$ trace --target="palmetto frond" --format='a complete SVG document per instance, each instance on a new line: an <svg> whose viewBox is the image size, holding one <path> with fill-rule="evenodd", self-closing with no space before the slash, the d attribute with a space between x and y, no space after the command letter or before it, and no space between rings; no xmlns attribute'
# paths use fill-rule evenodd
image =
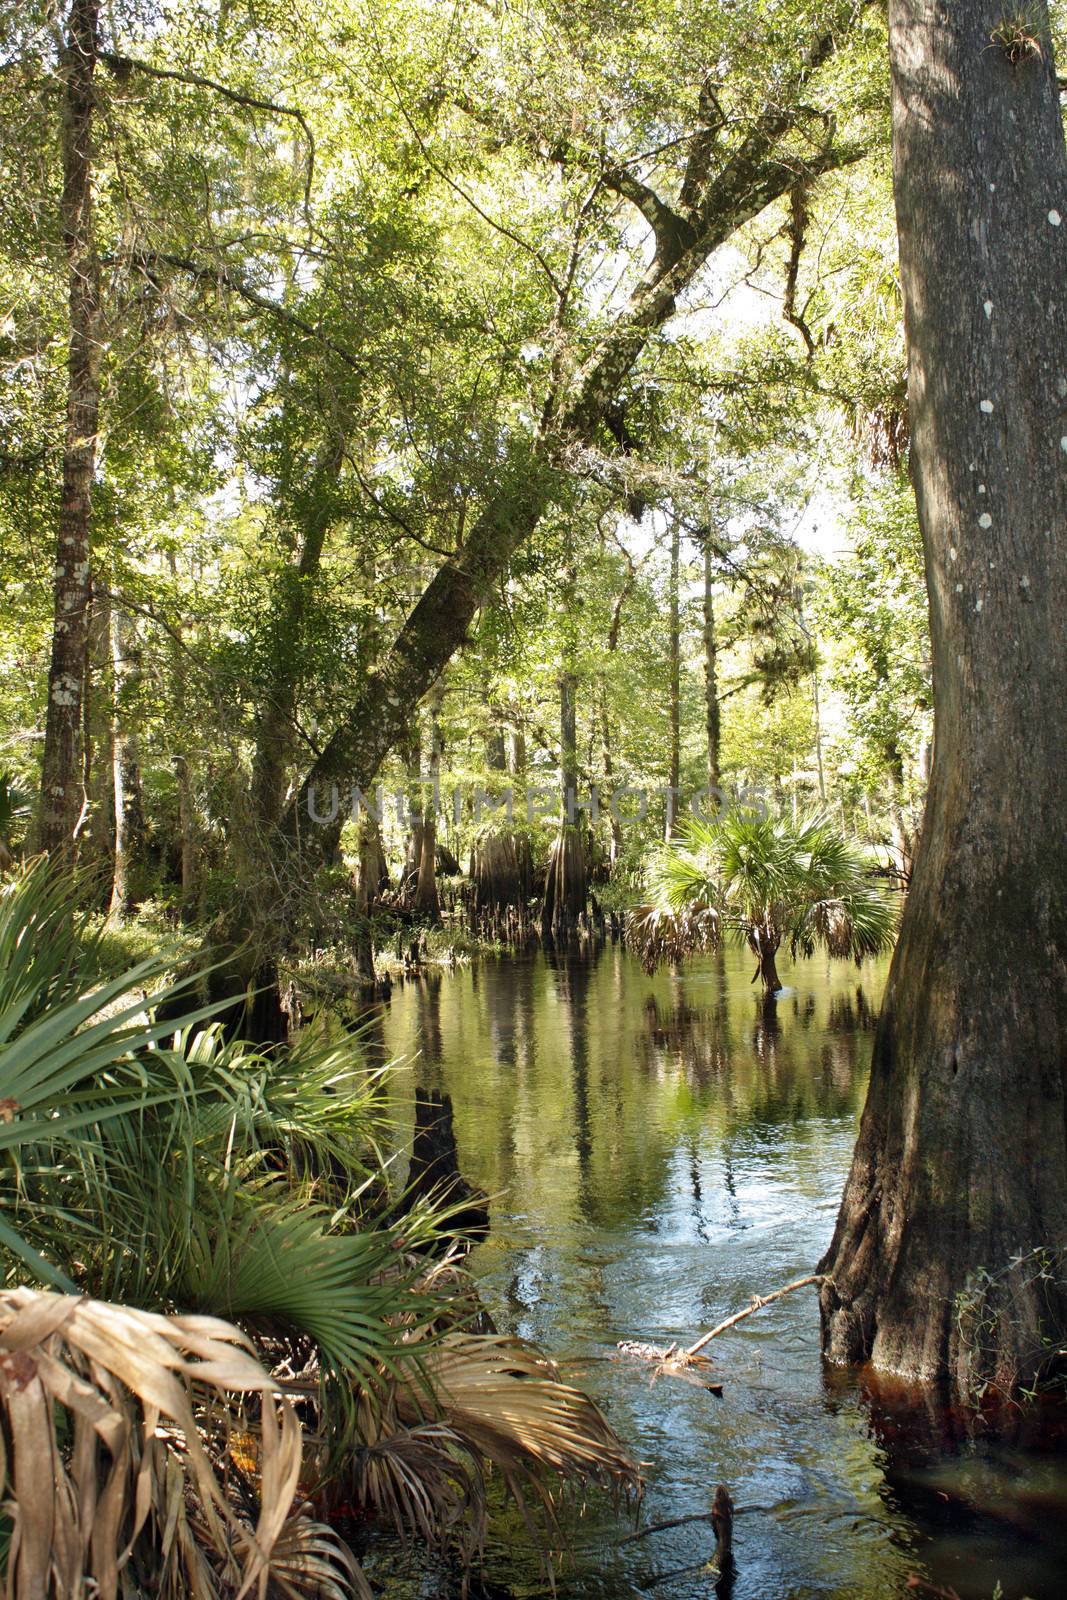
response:
<svg viewBox="0 0 1067 1600"><path fill-rule="evenodd" d="M677 961L714 944L728 928L755 950L776 950L787 936L794 952L809 954L820 944L832 956L861 960L891 946L896 920L892 905L872 879L863 853L823 814L795 822L738 809L710 822L692 821L658 857L649 876L654 901L629 913L626 938L649 972L664 961Z"/></svg>
<svg viewBox="0 0 1067 1600"><path fill-rule="evenodd" d="M348 1482L358 1501L388 1518L403 1537L431 1545L457 1547L468 1561L481 1553L487 1532L490 1488L496 1473L540 1548L559 1542L558 1495L569 1486L584 1491L596 1485L616 1497L641 1494L640 1468L589 1397L563 1382L555 1366L519 1338L456 1332L448 1334L423 1357L423 1384L394 1386L387 1407L363 1423L366 1442L356 1453Z"/></svg>
<svg viewBox="0 0 1067 1600"><path fill-rule="evenodd" d="M698 903L691 908L678 908L653 904L636 907L627 914L626 935L628 944L649 974L665 963L679 964L698 952L715 948L721 940L722 918L713 907Z"/></svg>
<svg viewBox="0 0 1067 1600"><path fill-rule="evenodd" d="M533 1505L539 1506L554 1527L555 1511L551 1491L554 1480L600 1487L616 1495L641 1492L639 1467L590 1397L563 1382L556 1367L525 1341L501 1335L449 1334L426 1356L424 1366L440 1419L473 1458L491 1463L531 1526ZM420 1389L399 1390L395 1404L401 1418L416 1426L428 1420L426 1398Z"/></svg>
<svg viewBox="0 0 1067 1600"><path fill-rule="evenodd" d="M32 869L16 878L0 932L16 952L11 983L0 973L0 1139L10 1164L0 1176L0 1254L22 1257L45 1280L155 1309L133 1312L103 1300L9 1291L0 1306L50 1305L57 1320L39 1335L44 1358L33 1370L67 1386L51 1398L72 1411L72 1445L55 1433L45 1455L53 1528L73 1517L73 1530L39 1588L41 1552L33 1474L16 1466L13 1482L18 1551L35 1599L90 1591L62 1586L88 1562L102 1595L113 1594L114 1564L144 1556L164 1595L214 1600L270 1575L271 1593L297 1595L311 1588L334 1600L363 1582L321 1529L288 1515L299 1464L299 1433L291 1412L271 1398L279 1383L252 1359L249 1333L280 1370L300 1374L300 1393L319 1423L315 1473L337 1472L343 1452L356 1451L356 1493L412 1534L479 1549L486 1538L487 1465L496 1469L529 1518L539 1504L552 1529L556 1480L630 1488L639 1482L635 1465L592 1402L568 1386L527 1345L463 1334L473 1310L454 1263L428 1268L418 1248L449 1233L448 1206L426 1204L399 1217L388 1203L384 1160L376 1147L381 1089L350 1040L308 1040L289 1052L257 1053L204 1025L210 1007L164 1023L152 1008L160 994L172 1002L192 980L169 982L164 957L101 984L92 961L79 965L79 931L51 877ZM91 1539L80 1523L79 1474L107 1475L92 1453L113 1439L126 1451L112 1478L116 1521ZM225 1499L245 1469L227 1439L252 1434L262 1510L254 1543L249 1515ZM55 941L46 962L22 949L19 915ZM110 1366L98 1331L96 1365L85 1366L88 1333L106 1325L122 1368ZM39 1401L33 1427L61 1427L50 1401ZM249 1415L225 1396L228 1386L256 1397ZM22 1332L6 1355L0 1338L0 1364L27 1348ZM224 1483L212 1464L230 1458Z"/></svg>
<svg viewBox="0 0 1067 1600"><path fill-rule="evenodd" d="M336 1600L359 1581L352 1558L326 1531L294 1519L293 1506L302 1456L301 1428L289 1403L275 1398L275 1383L242 1333L212 1318L160 1316L92 1300L21 1288L0 1292L0 1412L0 1475L13 1491L5 1508L13 1523L8 1562L8 1592L18 1600L67 1600L92 1594L108 1600L127 1590L125 1572L145 1574L164 1599L264 1596L272 1576L285 1581L291 1594L320 1594L319 1578L333 1579ZM245 1434L254 1426L258 1444L257 1511L253 1519L235 1503L208 1457L200 1436L204 1412L211 1413L214 1426ZM255 1396L256 1424L245 1415L244 1400Z"/></svg>
<svg viewBox="0 0 1067 1600"><path fill-rule="evenodd" d="M427 1326L440 1307L438 1298L417 1292L423 1264L409 1262L402 1246L431 1237L433 1221L424 1214L405 1217L403 1225L344 1232L337 1225L338 1218L304 1194L289 1194L280 1184L256 1188L251 1195L241 1182L202 1186L176 1293L185 1302L260 1327L313 1341L324 1371L375 1396L388 1379L403 1378L418 1360L425 1337L413 1338L413 1328Z"/></svg>

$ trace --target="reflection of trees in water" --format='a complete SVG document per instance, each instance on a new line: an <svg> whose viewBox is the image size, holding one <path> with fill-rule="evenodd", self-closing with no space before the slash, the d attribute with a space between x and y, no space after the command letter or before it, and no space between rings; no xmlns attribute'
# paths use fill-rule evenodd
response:
<svg viewBox="0 0 1067 1600"><path fill-rule="evenodd" d="M386 1038L386 1023L390 1002L383 1000L371 1000L356 1012L354 1020L361 1051L369 1067L375 1069L385 1065L391 1058Z"/></svg>
<svg viewBox="0 0 1067 1600"><path fill-rule="evenodd" d="M579 1171L578 1206L583 1219L593 1223L595 1207L591 1174L593 1138L589 1085L589 1030L588 997L593 965L589 959L569 955L561 950L550 952L546 950L545 959L555 981L557 993L566 1006L570 1044L570 1060L575 1126L575 1146Z"/></svg>
<svg viewBox="0 0 1067 1600"><path fill-rule="evenodd" d="M751 1040L755 1058L763 1066L773 1071L778 1066L778 1049L781 1038L781 1020L778 1009L779 1001L773 995L755 997L755 1018Z"/></svg>
<svg viewBox="0 0 1067 1600"><path fill-rule="evenodd" d="M648 995L643 1008L643 1028L634 1037L635 1064L660 1076L665 1068L680 1064L698 1087L707 1088L713 1080L721 1081L728 1076L731 1064L730 1029L725 1002L722 998L712 1007L692 1007L680 995L674 994L670 1006L664 1006L655 995Z"/></svg>
<svg viewBox="0 0 1067 1600"><path fill-rule="evenodd" d="M854 993L850 995L835 995L831 997L826 1025L827 1031L846 1033L869 1032L873 1030L878 1016L877 1010L869 1001L862 985L857 983Z"/></svg>
<svg viewBox="0 0 1067 1600"><path fill-rule="evenodd" d="M438 1087L441 1076L440 1067L443 1057L441 1022L441 973L428 971L419 975L416 980L416 1038L420 1056L419 1077L427 1086Z"/></svg>
<svg viewBox="0 0 1067 1600"><path fill-rule="evenodd" d="M497 1109L500 1120L498 1139L503 1181L510 1183L516 1171L519 1159L516 1141L516 1108L521 1088L531 1075L536 1059L537 1024L536 1015L535 966L530 959L505 959L487 964L483 989L485 1014L493 1060L504 1070Z"/></svg>
<svg viewBox="0 0 1067 1600"><path fill-rule="evenodd" d="M790 1010L790 1014L794 1022L802 1029L809 1030L816 1019L818 1011L816 997L811 991L802 996L798 993L793 995Z"/></svg>

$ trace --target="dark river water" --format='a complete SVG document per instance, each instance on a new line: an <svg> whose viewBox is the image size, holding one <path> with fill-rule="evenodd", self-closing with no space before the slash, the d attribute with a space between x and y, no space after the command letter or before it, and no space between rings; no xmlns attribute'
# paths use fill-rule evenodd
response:
<svg viewBox="0 0 1067 1600"><path fill-rule="evenodd" d="M450 1092L463 1174L494 1196L491 1235L470 1260L497 1327L534 1340L597 1399L647 1470L646 1523L708 1510L716 1483L725 1483L736 1502L736 1578L716 1591L739 1600L872 1600L908 1594L911 1575L972 1600L1052 1600L1067 1595L1067 1457L1045 1427L1039 1447L1025 1418L1012 1442L995 1445L933 1410L921 1417L820 1363L815 1291L802 1289L719 1337L712 1347L723 1397L615 1358L619 1339L686 1343L761 1293L812 1270L829 1240L862 1106L884 967L856 968L820 959L790 965L790 990L766 1009L751 986L748 956L733 950L649 979L624 951L609 946L598 959L507 958L426 977L398 988L379 1016L380 1049L404 1059L401 1093L419 1084ZM716 1592L700 1568L714 1544L707 1523L695 1523L619 1546L627 1526L601 1504L570 1520L575 1548L558 1581L559 1596L702 1598ZM516 1519L497 1527L486 1564L491 1593L530 1596L549 1592ZM451 1592L442 1574L388 1578L387 1595L434 1596Z"/></svg>

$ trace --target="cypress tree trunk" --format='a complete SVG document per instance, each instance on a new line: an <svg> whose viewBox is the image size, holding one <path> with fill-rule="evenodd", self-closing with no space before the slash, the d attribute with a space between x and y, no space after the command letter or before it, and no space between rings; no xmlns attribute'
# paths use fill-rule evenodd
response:
<svg viewBox="0 0 1067 1600"><path fill-rule="evenodd" d="M912 885L876 1037L868 1103L833 1242L822 1268L834 1278L821 1295L825 1349L832 1360L872 1359L880 1369L926 1378L947 1374L966 1393L1030 1382L1067 1335L1067 1283L1061 1255L1048 1278L1035 1269L1043 1253L1067 1247L1067 786L1063 718L1067 694L1067 635L1061 618L1067 571L1067 169L1046 7L1036 2L1010 30L998 1L890 0L895 182L909 358L914 477L924 542L932 628L936 729L932 780Z"/></svg>
<svg viewBox="0 0 1067 1600"><path fill-rule="evenodd" d="M63 52L63 97L61 222L68 269L69 348L66 429L54 575L54 618L43 758L39 844L50 851L72 844L78 826L84 799L81 777L82 701L87 670L90 581L91 492L96 462L100 392L100 276L94 236L92 188L93 165L94 79L98 56L99 0L72 0Z"/></svg>

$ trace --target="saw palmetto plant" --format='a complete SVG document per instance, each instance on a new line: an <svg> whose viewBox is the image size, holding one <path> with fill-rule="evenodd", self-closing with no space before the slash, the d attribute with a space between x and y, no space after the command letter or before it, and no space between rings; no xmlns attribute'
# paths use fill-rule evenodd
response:
<svg viewBox="0 0 1067 1600"><path fill-rule="evenodd" d="M0 1461L10 1526L7 1592L19 1596L98 1597L103 1600L148 1589L165 1597L216 1600L222 1595L314 1594L330 1600L368 1591L349 1552L326 1528L307 1516L297 1493L303 1456L301 1427L290 1402L276 1397L277 1382L238 1329L211 1317L163 1316L85 1298L23 1288L0 1290ZM246 1476L235 1445L254 1429L257 1447L254 1470Z"/></svg>
<svg viewBox="0 0 1067 1600"><path fill-rule="evenodd" d="M639 1487L637 1468L600 1413L529 1346L469 1332L476 1303L457 1263L428 1265L426 1249L449 1250L448 1206L426 1201L399 1215L390 1181L381 1071L367 1069L352 1038L312 1035L267 1054L223 1036L198 998L196 974L174 975L166 952L108 979L70 882L37 863L0 886L0 1256L7 1284L0 1305L0 1384L4 1391L5 1495L13 1509L8 1571L14 1596L114 1593L111 1573L154 1564L162 1594L361 1594L360 1572L324 1526L294 1513L297 1483L328 1498L328 1487L398 1529L474 1557L483 1544L494 1476L548 1543L557 1545L556 1487L562 1480L626 1491ZM49 1461L55 1487L47 1510L25 1502L32 1462ZM99 1358L109 1338L124 1350L121 1368ZM22 1404L19 1373L36 1399Z"/></svg>
<svg viewBox="0 0 1067 1600"><path fill-rule="evenodd" d="M780 987L776 956L785 942L794 957L822 948L830 955L858 962L891 948L896 921L895 908L875 880L865 856L824 814L797 821L736 809L711 822L692 821L677 840L663 850L650 875L651 901L629 912L627 940L650 972L664 962L677 961L717 945L728 933L750 949L757 961L755 974L769 995Z"/></svg>

